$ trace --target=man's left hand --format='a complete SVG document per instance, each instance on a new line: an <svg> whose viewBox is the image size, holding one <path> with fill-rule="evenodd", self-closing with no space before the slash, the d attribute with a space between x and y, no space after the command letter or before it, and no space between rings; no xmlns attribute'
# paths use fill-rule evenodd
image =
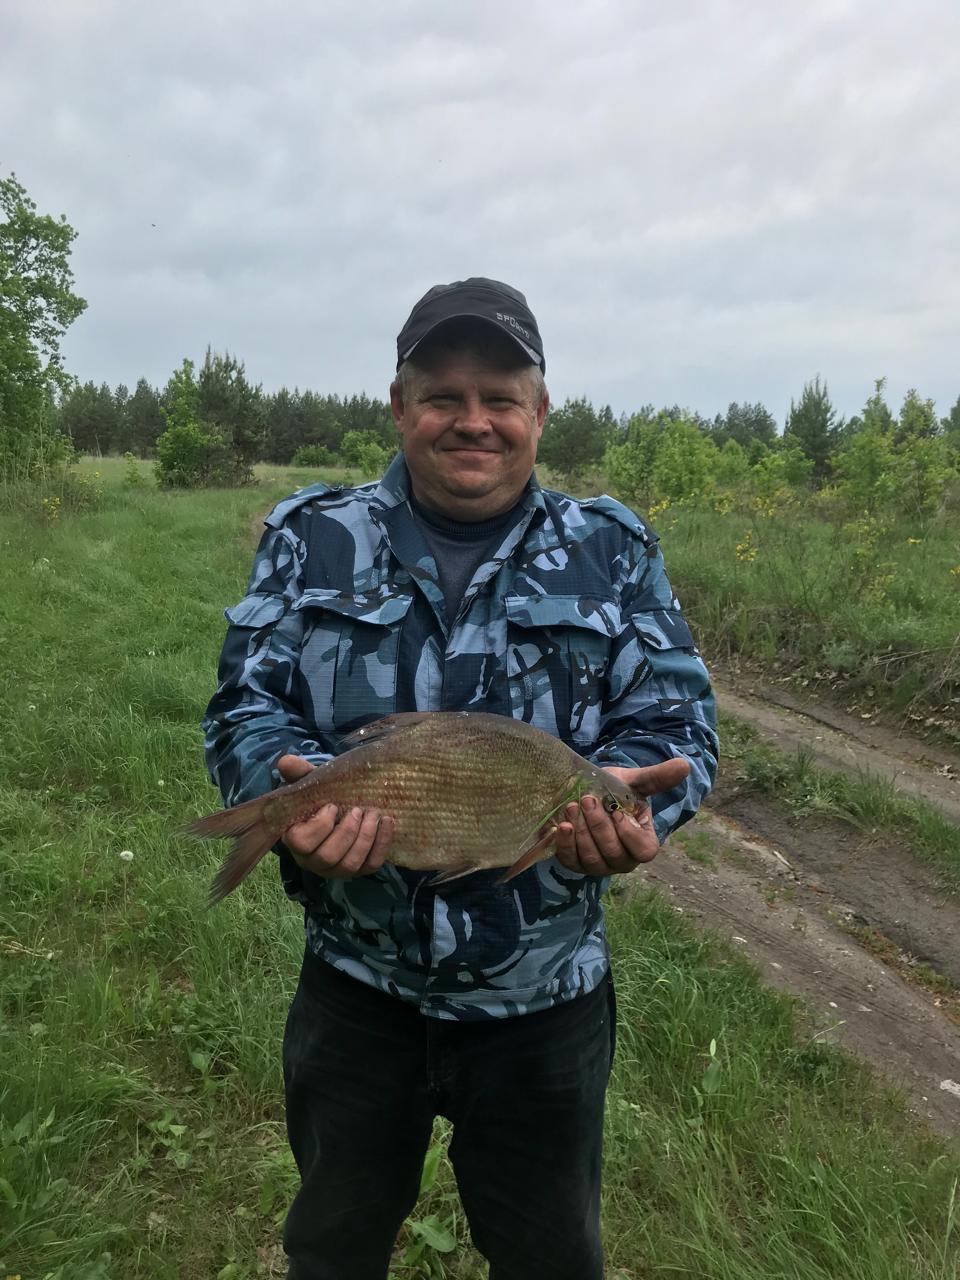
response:
<svg viewBox="0 0 960 1280"><path fill-rule="evenodd" d="M554 847L557 859L570 870L596 876L628 873L655 857L660 846L654 827L650 807L642 801L633 817L620 809L608 814L598 797L587 795L580 802L567 805L557 828ZM605 772L628 784L638 796L649 796L668 791L682 784L691 769L684 759L675 758L656 765L640 768L605 768Z"/></svg>

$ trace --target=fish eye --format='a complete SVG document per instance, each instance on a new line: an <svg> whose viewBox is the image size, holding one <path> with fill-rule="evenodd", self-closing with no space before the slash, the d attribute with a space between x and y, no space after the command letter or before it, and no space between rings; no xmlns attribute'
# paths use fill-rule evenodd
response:
<svg viewBox="0 0 960 1280"><path fill-rule="evenodd" d="M612 795L608 795L604 798L603 805L605 810L609 813L613 813L621 808L620 802Z"/></svg>

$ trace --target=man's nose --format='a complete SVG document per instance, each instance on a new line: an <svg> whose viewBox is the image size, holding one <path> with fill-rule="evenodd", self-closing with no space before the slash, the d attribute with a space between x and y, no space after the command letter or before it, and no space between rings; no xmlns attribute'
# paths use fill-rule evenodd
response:
<svg viewBox="0 0 960 1280"><path fill-rule="evenodd" d="M457 429L473 432L484 432L490 430L489 417L485 412L482 400L479 395L467 394L462 398L456 424Z"/></svg>

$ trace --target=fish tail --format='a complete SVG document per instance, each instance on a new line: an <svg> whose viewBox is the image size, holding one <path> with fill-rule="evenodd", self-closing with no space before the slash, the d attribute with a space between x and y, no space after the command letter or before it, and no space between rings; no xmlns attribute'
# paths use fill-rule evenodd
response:
<svg viewBox="0 0 960 1280"><path fill-rule="evenodd" d="M213 906L240 884L266 854L277 840L279 832L265 819L265 796L231 808L193 821L184 828L186 834L209 838L235 837L234 844L211 884L207 906Z"/></svg>

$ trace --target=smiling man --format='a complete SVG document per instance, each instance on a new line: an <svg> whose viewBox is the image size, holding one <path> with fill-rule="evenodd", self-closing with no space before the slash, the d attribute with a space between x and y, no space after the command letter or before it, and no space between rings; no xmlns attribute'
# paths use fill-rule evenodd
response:
<svg viewBox="0 0 960 1280"><path fill-rule="evenodd" d="M656 537L636 515L607 496L583 501L539 487L532 467L549 404L540 329L522 294L498 281L475 278L430 289L401 329L391 402L403 449L380 482L346 490L317 485L293 495L270 513L245 600L230 610L219 688L205 717L208 763L228 805L253 798L340 752L345 734L382 715L407 710L476 710L521 718L562 739L650 799L636 820L585 800L562 813L554 854L501 887L496 872L481 872L443 886L384 861L393 830L389 813L328 808L288 832L278 851L285 888L305 908L306 952L283 1043L288 1133L303 1181L283 1232L292 1280L385 1280L396 1235L415 1201L433 1119L442 1114L454 1124L450 1154L474 1243L490 1262L490 1280L602 1280L599 1216L603 1107L614 1044L615 1012L601 898L611 875L628 874L655 855L663 838L694 814L715 773L717 744L709 681L665 575Z"/></svg>

